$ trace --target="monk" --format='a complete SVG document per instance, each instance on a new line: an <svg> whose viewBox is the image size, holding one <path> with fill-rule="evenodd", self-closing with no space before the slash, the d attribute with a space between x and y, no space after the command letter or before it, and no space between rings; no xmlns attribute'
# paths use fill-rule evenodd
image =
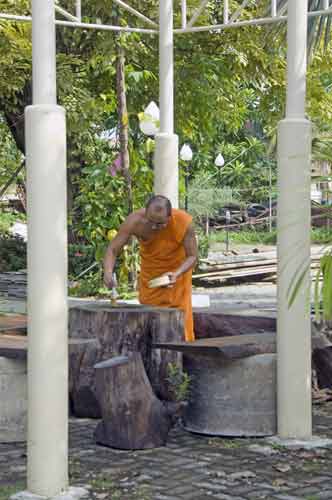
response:
<svg viewBox="0 0 332 500"><path fill-rule="evenodd" d="M120 227L116 237L112 240L107 249L104 260L104 279L106 286L110 288L115 285L113 281L113 272L117 256L133 235L138 239L140 246L141 268L139 283L139 300L141 304L177 308L184 311L185 319L185 341L194 341L192 306L192 269L196 263L198 254L196 239L191 216L184 211L172 208L171 203L165 196L157 195L151 198L145 208L136 211L129 215L125 221ZM149 281L166 274L169 278L170 285L156 288L149 288Z"/></svg>

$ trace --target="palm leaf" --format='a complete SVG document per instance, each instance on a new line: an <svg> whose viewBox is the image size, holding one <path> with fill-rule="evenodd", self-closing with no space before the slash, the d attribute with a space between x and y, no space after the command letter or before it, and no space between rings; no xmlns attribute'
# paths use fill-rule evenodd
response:
<svg viewBox="0 0 332 500"><path fill-rule="evenodd" d="M308 58L311 58L315 50L319 48L322 42L325 51L330 41L330 36L332 13L327 15L309 17L308 20L307 46L308 50ZM275 33L282 33L286 39L287 30L286 23L279 23L276 25L272 25L269 29ZM308 12L322 9L321 0L308 0ZM277 11L279 12L285 9L288 3L288 0L277 0ZM266 10L267 16L270 9L270 0L267 0L266 5Z"/></svg>

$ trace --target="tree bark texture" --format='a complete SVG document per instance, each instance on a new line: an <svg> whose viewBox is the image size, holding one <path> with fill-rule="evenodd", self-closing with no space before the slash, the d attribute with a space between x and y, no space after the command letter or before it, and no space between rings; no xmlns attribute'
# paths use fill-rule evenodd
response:
<svg viewBox="0 0 332 500"><path fill-rule="evenodd" d="M72 412L75 416L97 418L101 416L100 408L97 399L94 364L121 355L127 355L132 352L139 352L142 356L145 369L155 395L162 400L173 400L174 396L168 381L168 362L182 367L182 358L180 353L152 348L152 343L179 341L184 340L184 326L183 313L177 309L158 308L143 306L117 306L94 305L70 309L69 315L69 329L71 338L96 338L96 343L81 346L70 358L70 395Z"/></svg>

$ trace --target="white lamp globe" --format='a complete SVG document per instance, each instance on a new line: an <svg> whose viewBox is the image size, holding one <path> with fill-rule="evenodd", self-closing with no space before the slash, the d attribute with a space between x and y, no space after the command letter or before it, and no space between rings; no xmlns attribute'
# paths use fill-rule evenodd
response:
<svg viewBox="0 0 332 500"><path fill-rule="evenodd" d="M181 160L186 161L191 161L193 156L193 153L189 145L185 144L184 144L181 149L180 152L180 156Z"/></svg>
<svg viewBox="0 0 332 500"><path fill-rule="evenodd" d="M140 130L146 135L150 136L154 136L158 132L158 128L154 122L149 120L144 119L139 122L139 124Z"/></svg>
<svg viewBox="0 0 332 500"><path fill-rule="evenodd" d="M152 119L156 121L159 121L160 117L160 113L159 109L157 105L154 101L151 101L144 111L144 114L147 115L151 116Z"/></svg>
<svg viewBox="0 0 332 500"><path fill-rule="evenodd" d="M139 115L140 119L139 124L140 129L145 135L152 136L156 135L159 130L159 120L160 114L159 109L155 102L151 101L142 114Z"/></svg>
<svg viewBox="0 0 332 500"><path fill-rule="evenodd" d="M225 163L225 161L222 155L222 154L219 153L216 158L214 164L215 162L215 165L219 167L223 167Z"/></svg>

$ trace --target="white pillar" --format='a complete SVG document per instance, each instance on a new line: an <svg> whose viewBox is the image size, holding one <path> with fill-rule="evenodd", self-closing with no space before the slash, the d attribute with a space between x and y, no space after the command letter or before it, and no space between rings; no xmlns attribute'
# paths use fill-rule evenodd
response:
<svg viewBox="0 0 332 500"><path fill-rule="evenodd" d="M33 103L44 104L56 104L56 66L55 62L56 48L55 38L54 9L54 0L32 0L32 40L33 52L32 56L33 62L32 74L33 88Z"/></svg>
<svg viewBox="0 0 332 500"><path fill-rule="evenodd" d="M66 138L64 109L56 105L56 79L54 5L53 0L32 0L33 74L33 105L25 109L28 212L28 403L28 490L33 494L48 497L55 496L68 487L68 395L67 286L67 221L66 198Z"/></svg>
<svg viewBox="0 0 332 500"><path fill-rule="evenodd" d="M173 81L174 77L173 72L173 0L160 0L159 5L159 56L160 60L159 64L160 118L160 133L156 135L155 167L154 184L154 190L155 194L161 194L169 198L175 208L178 206L178 139L174 132L174 85Z"/></svg>
<svg viewBox="0 0 332 500"><path fill-rule="evenodd" d="M311 123L305 119L307 19L307 0L292 0L288 5L288 25L287 90L286 117L279 125L278 136L278 323L277 331L278 371L278 434L282 438L310 439L312 434L311 399L311 331L310 308L310 212L310 190L311 170L310 166L311 142ZM289 301L298 280L302 280L294 302L290 307Z"/></svg>

